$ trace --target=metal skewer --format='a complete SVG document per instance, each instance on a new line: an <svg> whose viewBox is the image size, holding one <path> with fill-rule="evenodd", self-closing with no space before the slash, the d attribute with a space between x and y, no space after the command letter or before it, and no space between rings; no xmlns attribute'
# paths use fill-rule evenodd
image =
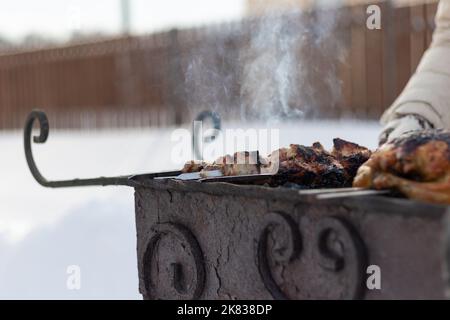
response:
<svg viewBox="0 0 450 320"><path fill-rule="evenodd" d="M353 197L363 196L378 195L384 195L389 194L392 192L389 190L374 190L364 189L362 190L358 190L342 192L326 193L318 194L315 198L319 200L332 199L340 198Z"/></svg>

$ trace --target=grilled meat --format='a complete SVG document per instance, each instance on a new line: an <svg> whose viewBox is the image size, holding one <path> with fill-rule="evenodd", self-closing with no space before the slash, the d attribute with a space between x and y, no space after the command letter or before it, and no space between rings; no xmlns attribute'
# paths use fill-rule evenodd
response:
<svg viewBox="0 0 450 320"><path fill-rule="evenodd" d="M373 154L371 158L359 169L354 182L354 187L359 187L379 189L396 189L408 197L428 202L450 204L450 132L441 130L428 130L397 138L393 142L383 146Z"/></svg>
<svg viewBox="0 0 450 320"><path fill-rule="evenodd" d="M217 169L217 167L220 167L224 176L249 175L254 174L258 174L261 172L260 167L260 158L258 152L246 152L236 152L232 157L228 155L221 157L215 161L213 165L211 166L212 170Z"/></svg>
<svg viewBox="0 0 450 320"><path fill-rule="evenodd" d="M352 178L356 175L357 171L362 164L368 160L371 155L371 151L368 149L357 144L353 143L337 138L333 140L334 146L332 151L332 155L341 163L347 172L348 176Z"/></svg>
<svg viewBox="0 0 450 320"><path fill-rule="evenodd" d="M307 185L313 188L322 187L336 187L348 185L348 176L342 164L333 157L330 153L326 151L320 143L314 143L312 147L307 147L299 145L292 145L284 152L280 152L280 159L278 175L286 177L287 181L303 185Z"/></svg>
<svg viewBox="0 0 450 320"><path fill-rule="evenodd" d="M344 187L351 186L353 179L359 166L369 159L371 152L367 149L356 144L340 139L334 139L334 147L331 153L325 150L321 144L317 142L310 147L295 144L291 144L289 148L282 148L273 152L267 158L261 157L258 153L242 152L235 153L234 156L225 156L218 159L212 164L203 166L201 170L207 171L220 169L225 176L243 175L264 173L275 174L271 184L272 186L281 185L288 182L297 184L311 188L334 187ZM183 172L196 172L191 170L198 169L190 161L183 170Z"/></svg>
<svg viewBox="0 0 450 320"><path fill-rule="evenodd" d="M208 165L206 162L202 161L197 161L191 160L185 164L183 169L181 170L185 173L195 172L199 172L203 170L204 168L208 166Z"/></svg>
<svg viewBox="0 0 450 320"><path fill-rule="evenodd" d="M191 161L187 162L182 170L183 173L200 172L206 171L221 170L224 176L229 176L244 175L257 174L261 173L261 160L265 161L259 157L259 152L236 152L233 156L227 155L218 158L211 164L201 161Z"/></svg>

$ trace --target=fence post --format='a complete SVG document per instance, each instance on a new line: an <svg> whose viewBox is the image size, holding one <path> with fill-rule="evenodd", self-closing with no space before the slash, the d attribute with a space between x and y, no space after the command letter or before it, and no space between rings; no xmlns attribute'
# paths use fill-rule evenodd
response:
<svg viewBox="0 0 450 320"><path fill-rule="evenodd" d="M173 121L175 125L181 124L183 120L183 112L186 112L185 96L184 89L184 77L181 65L181 61L180 48L178 38L178 29L174 29L169 32L168 59L169 63L168 78L168 106L172 111Z"/></svg>

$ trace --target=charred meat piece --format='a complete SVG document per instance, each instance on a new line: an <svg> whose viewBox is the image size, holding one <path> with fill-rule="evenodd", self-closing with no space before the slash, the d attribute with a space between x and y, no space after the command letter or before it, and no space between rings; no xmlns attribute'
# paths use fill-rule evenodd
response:
<svg viewBox="0 0 450 320"><path fill-rule="evenodd" d="M371 154L369 150L358 145L341 139L335 139L333 151L330 153L326 151L320 143L316 142L311 147L307 147L299 145L291 145L289 149L280 152L280 161L278 175L287 176L287 181L309 186L310 188L339 187L346 187L351 186L354 177L359 166L365 162L369 158Z"/></svg>
<svg viewBox="0 0 450 320"><path fill-rule="evenodd" d="M333 157L339 161L343 166L349 176L353 178L356 175L357 171L362 164L368 160L371 155L371 151L368 149L357 144L353 143L337 138L333 140L334 146L332 152Z"/></svg>
<svg viewBox="0 0 450 320"><path fill-rule="evenodd" d="M428 202L450 204L450 132L441 130L429 130L400 137L376 151L369 160L359 169L354 182L354 187L359 187L379 189L396 189L408 197Z"/></svg>
<svg viewBox="0 0 450 320"><path fill-rule="evenodd" d="M314 143L312 147L307 147L299 145L291 145L287 152L282 154L279 165L278 175L286 177L287 181L303 185L307 185L312 188L325 187L335 187L347 185L348 178L343 166L329 153L325 151L320 143Z"/></svg>

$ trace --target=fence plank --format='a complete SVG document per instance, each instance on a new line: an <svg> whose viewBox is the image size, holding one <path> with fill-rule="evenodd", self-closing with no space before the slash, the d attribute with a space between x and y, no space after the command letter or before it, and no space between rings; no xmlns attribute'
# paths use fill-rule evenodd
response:
<svg viewBox="0 0 450 320"><path fill-rule="evenodd" d="M367 105L367 85L366 78L367 80L366 69L367 65L365 52L366 44L366 38L365 31L366 27L365 22L365 6L353 6L351 10L353 17L353 22L351 32L351 55L352 89L352 107L353 115L359 118L364 117L367 113L366 107Z"/></svg>
<svg viewBox="0 0 450 320"><path fill-rule="evenodd" d="M414 73L421 59L426 48L426 38L427 34L426 19L426 5L418 5L410 8L411 16L411 54L411 73Z"/></svg>
<svg viewBox="0 0 450 320"><path fill-rule="evenodd" d="M398 95L402 91L409 80L411 73L411 43L410 32L411 28L410 17L410 7L401 7L396 10L395 20L396 44L396 63L397 67L396 86Z"/></svg>
<svg viewBox="0 0 450 320"><path fill-rule="evenodd" d="M427 28L427 32L426 41L427 47L431 44L432 40L432 35L434 31L435 27L435 17L437 10L438 3L436 2L434 3L429 3L425 5L426 9Z"/></svg>
<svg viewBox="0 0 450 320"><path fill-rule="evenodd" d="M379 119L383 107L383 35L382 30L378 29L370 30L366 27L366 67L367 99L367 117L371 119ZM384 16L386 8L383 4L380 4L381 8L381 16Z"/></svg>

